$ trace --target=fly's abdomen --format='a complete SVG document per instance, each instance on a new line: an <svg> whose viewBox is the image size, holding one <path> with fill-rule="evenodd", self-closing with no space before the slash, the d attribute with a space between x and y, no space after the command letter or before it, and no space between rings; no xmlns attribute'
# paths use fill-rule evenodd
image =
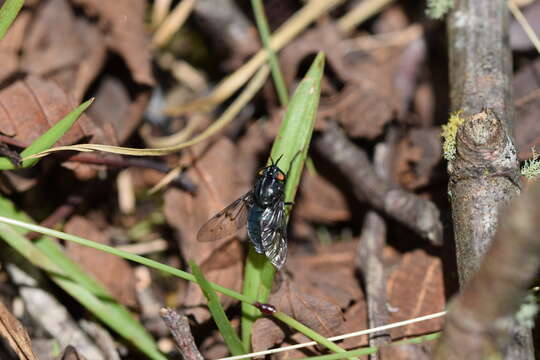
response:
<svg viewBox="0 0 540 360"><path fill-rule="evenodd" d="M256 205L253 205L248 214L248 223L247 225L248 235L257 253L264 254L264 248L262 244L261 233L262 233L261 224L261 220L263 215L264 209Z"/></svg>

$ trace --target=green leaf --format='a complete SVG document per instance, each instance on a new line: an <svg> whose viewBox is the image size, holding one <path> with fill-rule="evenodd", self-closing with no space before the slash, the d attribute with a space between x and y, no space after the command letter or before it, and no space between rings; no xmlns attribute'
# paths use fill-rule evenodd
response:
<svg viewBox="0 0 540 360"><path fill-rule="evenodd" d="M293 202L297 191L312 135L320 96L320 85L324 68L324 53L319 53L316 57L306 75L297 88L289 104L277 137L274 142L270 158L275 160L282 156L279 165L288 175L285 191L285 202ZM253 298L262 303L266 302L270 293L275 272L274 266L261 255L256 253L250 245L245 271L243 292L245 296ZM246 349L250 349L251 337L251 331L254 321L260 316L260 312L255 308L242 304L242 318L241 322L243 343ZM269 158L268 164L272 163Z"/></svg>
<svg viewBox="0 0 540 360"><path fill-rule="evenodd" d="M23 235L29 231L19 228L15 228L1 223L0 228L0 237L31 263L37 267L44 269L52 280L98 318L123 337L151 359L162 360L166 359L159 351L156 344L152 338L142 326L125 307L120 304L98 283L88 275L63 252L55 241L48 237L42 237L34 244ZM18 219L25 221L30 221L29 217L25 214L16 210L12 203L7 199L0 197L0 215Z"/></svg>
<svg viewBox="0 0 540 360"><path fill-rule="evenodd" d="M7 0L0 9L0 41L4 37L7 31L15 19L20 10L24 4L24 0Z"/></svg>
<svg viewBox="0 0 540 360"><path fill-rule="evenodd" d="M190 266L195 277L207 300L209 309L215 322L229 349L232 355L241 355L246 353L241 341L237 335L228 319L216 293L199 268L194 261L190 261Z"/></svg>
<svg viewBox="0 0 540 360"><path fill-rule="evenodd" d="M24 150L20 154L22 158L32 155L50 148L68 131L80 116L92 103L94 100L93 98L83 103L59 121L43 134ZM5 170L14 169L15 167L11 161L4 157L0 157L0 170ZM37 158L22 160L22 168L32 166L40 160Z"/></svg>

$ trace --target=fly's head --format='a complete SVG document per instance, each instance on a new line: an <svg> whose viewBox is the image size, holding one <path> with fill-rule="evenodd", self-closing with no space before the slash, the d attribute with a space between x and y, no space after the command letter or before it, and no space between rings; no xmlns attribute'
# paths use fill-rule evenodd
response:
<svg viewBox="0 0 540 360"><path fill-rule="evenodd" d="M283 198L284 191L286 180L286 175L281 171L277 165L278 160L275 164L273 163L269 166L263 168L258 171L254 189L254 199L257 204L262 207L268 207Z"/></svg>

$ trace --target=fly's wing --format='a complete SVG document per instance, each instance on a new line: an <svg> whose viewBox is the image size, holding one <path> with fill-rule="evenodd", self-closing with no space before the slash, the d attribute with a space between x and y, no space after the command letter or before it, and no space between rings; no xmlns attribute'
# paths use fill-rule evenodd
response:
<svg viewBox="0 0 540 360"><path fill-rule="evenodd" d="M277 201L272 207L265 209L261 221L261 239L265 254L269 261L279 270L285 262L287 255L287 236L286 227L285 206L283 201Z"/></svg>
<svg viewBox="0 0 540 360"><path fill-rule="evenodd" d="M247 215L249 210L253 205L253 194L251 190L215 215L201 227L197 234L197 241L204 242L215 241L235 234L238 230L246 225L247 221Z"/></svg>

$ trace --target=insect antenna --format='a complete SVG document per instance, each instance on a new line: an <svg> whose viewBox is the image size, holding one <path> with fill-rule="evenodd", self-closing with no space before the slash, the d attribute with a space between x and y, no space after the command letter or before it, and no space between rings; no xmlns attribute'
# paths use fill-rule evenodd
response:
<svg viewBox="0 0 540 360"><path fill-rule="evenodd" d="M276 166L276 168L279 162L283 156L283 155L284 154L280 155L276 161L275 160L275 163L271 157L271 164L272 166Z"/></svg>

